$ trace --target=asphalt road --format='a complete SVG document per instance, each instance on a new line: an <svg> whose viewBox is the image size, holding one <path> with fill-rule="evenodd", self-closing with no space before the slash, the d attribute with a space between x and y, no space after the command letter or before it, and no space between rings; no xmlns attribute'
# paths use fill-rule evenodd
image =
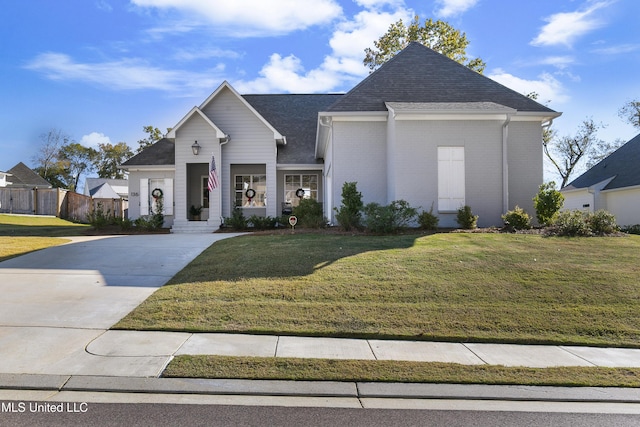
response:
<svg viewBox="0 0 640 427"><path fill-rule="evenodd" d="M6 406L0 416L0 426L27 426L32 427L49 426L124 426L128 427L145 426L295 426L365 426L369 427L408 426L445 426L449 427L498 426L578 426L585 427L592 426L623 427L640 425L639 415L526 412L509 412L438 410L405 410L312 408L166 404L99 404L91 403L81 406L72 403L61 408L64 412L33 412L29 402L23 402L24 412L16 401L13 413Z"/></svg>

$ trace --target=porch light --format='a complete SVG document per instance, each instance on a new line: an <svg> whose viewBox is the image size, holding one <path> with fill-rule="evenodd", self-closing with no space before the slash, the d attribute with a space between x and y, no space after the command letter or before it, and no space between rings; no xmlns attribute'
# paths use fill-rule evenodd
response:
<svg viewBox="0 0 640 427"><path fill-rule="evenodd" d="M199 153L201 147L196 140L192 146L191 146L193 154L197 156Z"/></svg>

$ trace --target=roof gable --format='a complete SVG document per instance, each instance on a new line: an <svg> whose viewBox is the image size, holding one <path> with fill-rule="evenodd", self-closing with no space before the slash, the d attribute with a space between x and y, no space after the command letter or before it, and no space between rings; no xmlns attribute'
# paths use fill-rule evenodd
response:
<svg viewBox="0 0 640 427"><path fill-rule="evenodd" d="M610 155L595 165L566 186L565 189L578 188L586 188L602 182L608 179L611 179L603 189L605 190L636 186L640 185L640 143L640 134L639 134Z"/></svg>
<svg viewBox="0 0 640 427"><path fill-rule="evenodd" d="M413 42L382 66L371 74L328 109L329 112L372 111L386 111L385 102L420 103L470 103L487 102L496 103L519 111L552 113L555 117L556 112L519 93L512 90L462 65L455 61L416 42Z"/></svg>
<svg viewBox="0 0 640 427"><path fill-rule="evenodd" d="M16 187L20 186L25 187L37 187L52 188L51 184L23 163L20 162L6 172L11 176L7 178L7 184Z"/></svg>
<svg viewBox="0 0 640 427"><path fill-rule="evenodd" d="M225 81L200 105L199 109L203 110L224 90L228 90L252 113L272 132L276 141L286 144L285 137L264 117L244 98L226 81ZM230 135L231 139L234 136Z"/></svg>
<svg viewBox="0 0 640 427"><path fill-rule="evenodd" d="M168 132L167 137L170 138L175 138L176 132L179 129L184 125L194 116L200 116L216 133L216 138L227 138L228 136L217 126L202 112L200 108L194 106L187 115L182 118L179 123Z"/></svg>

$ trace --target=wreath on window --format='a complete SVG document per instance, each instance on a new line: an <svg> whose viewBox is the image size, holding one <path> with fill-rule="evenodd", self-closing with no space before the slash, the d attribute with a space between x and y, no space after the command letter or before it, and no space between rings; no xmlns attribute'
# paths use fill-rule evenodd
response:
<svg viewBox="0 0 640 427"><path fill-rule="evenodd" d="M256 195L256 191L250 188L251 189L246 190L245 195L249 200L253 199L255 196Z"/></svg>
<svg viewBox="0 0 640 427"><path fill-rule="evenodd" d="M163 191L159 188L155 188L152 192L151 194L154 199L158 199L163 197Z"/></svg>
<svg viewBox="0 0 640 427"><path fill-rule="evenodd" d="M296 193L295 193L298 198L303 198L305 194L305 190L302 188L300 188L296 190Z"/></svg>

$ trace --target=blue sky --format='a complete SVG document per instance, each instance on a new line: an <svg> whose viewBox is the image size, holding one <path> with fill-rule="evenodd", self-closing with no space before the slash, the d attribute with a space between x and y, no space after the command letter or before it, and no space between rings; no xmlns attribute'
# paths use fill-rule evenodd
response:
<svg viewBox="0 0 640 427"><path fill-rule="evenodd" d="M543 103L564 114L553 125L560 135L574 134L582 120L591 118L608 126L598 134L605 141L628 140L638 132L618 118L618 109L627 101L640 98L640 26L640 1L630 0L192 0L11 0L3 2L3 24L0 28L0 170L7 170L21 160L32 167L32 156L42 143L40 135L55 127L85 145L94 147L100 142L126 142L135 149L144 125L152 125L164 130L175 125L194 105L198 105L226 79L241 93L319 93L348 91L369 73L362 64L363 52L399 18L409 21L413 15L444 20L466 33L471 43L467 51L470 57L480 56L487 64L485 75L522 93L538 92ZM548 168L545 178L554 178Z"/></svg>

